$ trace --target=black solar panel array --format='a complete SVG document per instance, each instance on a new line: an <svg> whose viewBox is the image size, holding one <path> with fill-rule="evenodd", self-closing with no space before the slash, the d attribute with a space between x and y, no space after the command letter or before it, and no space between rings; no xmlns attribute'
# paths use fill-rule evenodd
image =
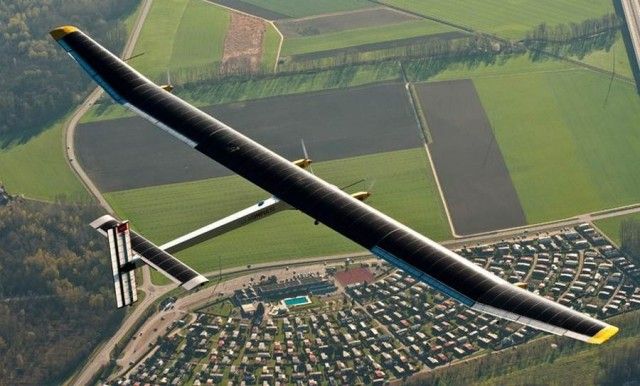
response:
<svg viewBox="0 0 640 386"><path fill-rule="evenodd" d="M162 250L146 239L133 231L130 231L131 245L134 252L141 256L156 268L164 272L183 284L201 275L178 260L168 253ZM119 225L119 221L111 220L103 223L99 228L106 232L109 229Z"/></svg>
<svg viewBox="0 0 640 386"><path fill-rule="evenodd" d="M508 284L426 238L421 236L272 152L176 97L149 82L81 32L74 32L63 38L63 45L72 50L96 71L100 80L107 83L113 97L127 102L195 143L196 149L279 198L382 257L406 266L407 271L420 279L430 283L468 305L479 302L501 310L565 329L588 337L596 334L608 325L556 303ZM134 248L147 248L143 240L138 238ZM161 251L152 251L161 260L166 260ZM168 267L182 276L180 267Z"/></svg>

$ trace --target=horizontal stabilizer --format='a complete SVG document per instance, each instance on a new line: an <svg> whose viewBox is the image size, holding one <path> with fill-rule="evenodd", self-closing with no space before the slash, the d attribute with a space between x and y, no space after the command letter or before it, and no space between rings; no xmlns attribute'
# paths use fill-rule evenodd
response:
<svg viewBox="0 0 640 386"><path fill-rule="evenodd" d="M134 270L123 269L133 260L133 255L131 247L131 242L128 223L125 222L106 229L109 244L116 302L117 307L120 308L130 305L137 300L137 294Z"/></svg>
<svg viewBox="0 0 640 386"><path fill-rule="evenodd" d="M111 246L111 237L109 234L109 229L116 229L124 224L127 224L127 232L130 242L130 248L139 258L133 258L126 261L117 268L123 271L131 270L140 265L140 260L166 276L173 281L181 285L185 289L190 290L208 281L206 278L173 256L135 232L128 229L128 223L122 223L109 215L105 215L92 222L91 226L107 236Z"/></svg>

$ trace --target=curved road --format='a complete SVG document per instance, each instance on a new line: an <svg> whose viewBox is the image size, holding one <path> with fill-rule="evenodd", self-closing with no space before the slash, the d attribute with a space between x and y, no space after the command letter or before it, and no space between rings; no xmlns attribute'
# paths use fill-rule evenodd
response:
<svg viewBox="0 0 640 386"><path fill-rule="evenodd" d="M64 132L64 145L67 163L98 202L108 213L115 213L111 207L77 161L75 152L74 137L76 128L81 118L102 95L102 88L96 87L85 100L74 112L70 119L65 123ZM85 364L81 371L65 382L66 384L87 385L98 371L109 362L110 355L121 334L117 334L108 341L100 346L99 350L92 355ZM148 268L143 270L143 283L140 287L146 294L144 299L125 319L119 330L128 331L152 302L160 295L162 291L156 291L150 280ZM143 0L140 13L137 18L122 53L123 59L131 56L152 3L152 0Z"/></svg>

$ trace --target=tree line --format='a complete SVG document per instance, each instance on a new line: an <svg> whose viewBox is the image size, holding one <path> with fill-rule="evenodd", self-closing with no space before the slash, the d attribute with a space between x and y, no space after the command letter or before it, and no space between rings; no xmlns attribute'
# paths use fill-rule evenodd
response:
<svg viewBox="0 0 640 386"><path fill-rule="evenodd" d="M620 231L621 248L626 254L632 258L635 264L640 264L640 220L634 219L628 219L621 222Z"/></svg>
<svg viewBox="0 0 640 386"><path fill-rule="evenodd" d="M8 138L27 138L45 125L58 118L76 104L88 89L89 79L69 59L49 36L48 32L53 28L60 25L71 24L79 26L109 48L119 52L125 41L127 33L126 29L121 21L122 17L131 13L139 0L20 0L20 1L0 1L0 137L6 142Z"/></svg>
<svg viewBox="0 0 640 386"><path fill-rule="evenodd" d="M44 204L18 199L0 208L0 359L0 385L32 384L37 385L59 383L83 361L100 341L113 332L124 316L123 312L115 309L112 288L110 264L104 239L86 224L102 214L97 207L71 203Z"/></svg>
<svg viewBox="0 0 640 386"><path fill-rule="evenodd" d="M601 33L617 29L622 25L622 21L614 14L608 14L597 18L593 18L585 20L579 23L568 23L550 26L545 23L540 24L527 34L523 41L526 43L536 42L555 43L565 43L573 40L580 39L591 38Z"/></svg>
<svg viewBox="0 0 640 386"><path fill-rule="evenodd" d="M640 311L634 311L611 318L608 322L621 328L619 334L601 346L596 346L570 339L554 336L548 336L519 346L488 354L465 362L441 368L411 377L404 385L456 385L491 384L499 381L510 382L498 377L507 376L520 370L540 368L544 365L549 366L549 375L544 381L531 379L526 384L553 384L608 385L622 385L640 378L640 365L637 359L640 352ZM553 364L559 359L575 355L577 360L584 360L584 352L589 352L594 359L590 366L594 367L593 374L581 374L579 379L574 378L577 374L573 372L565 365L554 369ZM513 378L511 382L516 382L521 378Z"/></svg>

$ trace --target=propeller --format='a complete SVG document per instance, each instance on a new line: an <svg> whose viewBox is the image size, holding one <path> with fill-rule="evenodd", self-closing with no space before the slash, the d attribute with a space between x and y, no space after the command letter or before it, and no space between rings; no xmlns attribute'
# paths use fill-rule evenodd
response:
<svg viewBox="0 0 640 386"><path fill-rule="evenodd" d="M357 181L342 187L340 187L340 190L345 190L358 184L362 183L366 181L366 179L361 179Z"/></svg>
<svg viewBox="0 0 640 386"><path fill-rule="evenodd" d="M173 91L174 87L171 82L170 72L168 68L167 71L167 83L159 87L170 93Z"/></svg>
<svg viewBox="0 0 640 386"><path fill-rule="evenodd" d="M301 144L303 152L304 158L307 160L311 160L311 158L309 156L305 143L303 139L301 139ZM310 172L311 173L315 175L314 171L310 163L308 167Z"/></svg>
<svg viewBox="0 0 640 386"><path fill-rule="evenodd" d="M126 62L133 59L141 56L145 54L145 52L144 52L137 54L124 59L122 60L125 62Z"/></svg>

